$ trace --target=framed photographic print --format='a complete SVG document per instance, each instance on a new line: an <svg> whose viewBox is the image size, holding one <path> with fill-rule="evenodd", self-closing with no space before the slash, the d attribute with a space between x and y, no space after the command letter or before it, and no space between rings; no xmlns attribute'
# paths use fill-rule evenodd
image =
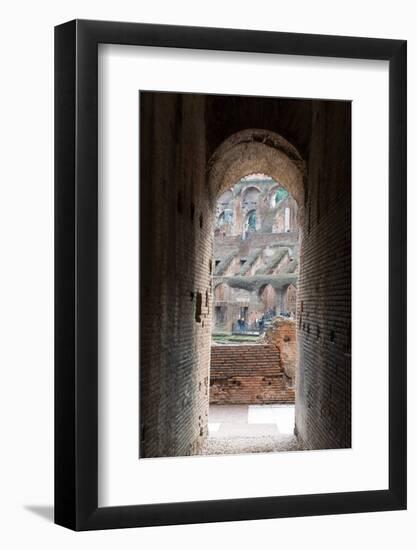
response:
<svg viewBox="0 0 417 550"><path fill-rule="evenodd" d="M55 218L56 298L55 381L55 522L75 530L83 530L393 510L406 508L406 41L394 40L76 20L55 27Z"/></svg>

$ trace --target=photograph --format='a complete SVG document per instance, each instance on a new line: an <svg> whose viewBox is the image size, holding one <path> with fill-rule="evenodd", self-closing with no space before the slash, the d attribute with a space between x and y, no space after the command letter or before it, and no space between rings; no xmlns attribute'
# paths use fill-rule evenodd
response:
<svg viewBox="0 0 417 550"><path fill-rule="evenodd" d="M55 386L55 517L56 524L81 531L405 510L407 503L406 252L406 77L407 43L405 39L321 34L77 19L55 27Z"/></svg>
<svg viewBox="0 0 417 550"><path fill-rule="evenodd" d="M145 458L300 451L351 448L351 101L145 91L139 91L140 132L140 335L139 458Z"/></svg>

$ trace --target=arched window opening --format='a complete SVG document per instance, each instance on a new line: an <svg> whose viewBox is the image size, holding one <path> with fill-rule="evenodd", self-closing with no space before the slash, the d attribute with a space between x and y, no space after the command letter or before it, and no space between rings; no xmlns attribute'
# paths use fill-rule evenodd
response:
<svg viewBox="0 0 417 550"><path fill-rule="evenodd" d="M280 202L288 197L289 195L288 191L282 187L279 187L275 192L273 195L272 200L272 205L273 207L277 207Z"/></svg>
<svg viewBox="0 0 417 550"><path fill-rule="evenodd" d="M259 297L263 308L263 316L269 319L272 318L276 315L277 311L277 295L275 289L269 284L262 286Z"/></svg>
<svg viewBox="0 0 417 550"><path fill-rule="evenodd" d="M214 299L216 302L223 301L227 301L229 296L229 288L227 284L222 283L218 285L217 285L214 291Z"/></svg>
<svg viewBox="0 0 417 550"><path fill-rule="evenodd" d="M232 224L233 220L233 211L230 209L225 209L218 217L216 226L220 228L224 226L224 225L228 225Z"/></svg>
<svg viewBox="0 0 417 550"><path fill-rule="evenodd" d="M256 232L257 228L257 217L256 212L257 211L253 210L247 214L245 221L243 234L243 238L246 239L252 233Z"/></svg>
<svg viewBox="0 0 417 550"><path fill-rule="evenodd" d="M252 209L257 207L259 199L260 191L257 187L247 187L242 193L242 199L241 203L243 209ZM246 180L249 181L251 180Z"/></svg>
<svg viewBox="0 0 417 550"><path fill-rule="evenodd" d="M295 285L291 284L292 285L289 285L286 291L285 303L286 309L286 313L289 317L294 318L295 318L296 314L296 301L297 291Z"/></svg>

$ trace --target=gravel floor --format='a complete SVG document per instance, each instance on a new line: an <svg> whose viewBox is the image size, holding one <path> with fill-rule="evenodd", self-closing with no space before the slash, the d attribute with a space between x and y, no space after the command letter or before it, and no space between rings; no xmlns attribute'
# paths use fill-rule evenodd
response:
<svg viewBox="0 0 417 550"><path fill-rule="evenodd" d="M270 452L292 451L303 450L299 444L297 438L293 435L280 435L276 436L239 437L229 438L208 437L202 454L207 455L230 454L261 453Z"/></svg>
<svg viewBox="0 0 417 550"><path fill-rule="evenodd" d="M210 405L209 416L209 435L202 454L207 455L240 454L291 451L303 450L294 434L294 405L275 405Z"/></svg>

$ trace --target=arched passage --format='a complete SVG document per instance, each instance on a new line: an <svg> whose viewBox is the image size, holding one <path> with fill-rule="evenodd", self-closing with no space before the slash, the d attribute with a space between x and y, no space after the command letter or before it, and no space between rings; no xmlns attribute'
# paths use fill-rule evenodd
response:
<svg viewBox="0 0 417 550"><path fill-rule="evenodd" d="M225 190L229 189L233 184L246 176L255 173L266 174L279 183L287 190L297 202L301 210L304 205L304 190L303 179L305 171L305 164L297 150L281 136L274 132L257 129L247 129L228 137L218 148L208 162L208 189L212 202Z"/></svg>
<svg viewBox="0 0 417 550"><path fill-rule="evenodd" d="M222 283L218 284L217 284L214 290L214 296L216 301L221 302L226 301L229 299L230 289L226 284Z"/></svg>
<svg viewBox="0 0 417 550"><path fill-rule="evenodd" d="M269 312L276 309L277 303L277 297L275 289L269 284L265 284L260 288L259 293L259 298L263 306L263 312Z"/></svg>
<svg viewBox="0 0 417 550"><path fill-rule="evenodd" d="M298 338L296 429L307 448L346 447L350 445L350 206L350 105L346 102L217 96L147 92L141 95L141 144L147 144L141 151L141 234L141 413L141 456L174 456L199 453L207 434L208 378L212 316L212 275L214 271L212 248L215 220L214 211L218 196L246 175L256 173L267 174L282 185L297 202L301 238L299 277L297 285L297 322Z"/></svg>
<svg viewBox="0 0 417 550"><path fill-rule="evenodd" d="M244 329L250 334L252 330L258 330L261 336L271 324L271 320L284 312L284 292L277 274L279 265L290 261L288 255L289 249L281 245L282 236L274 236L273 219L269 223L268 219L280 204L283 215L282 233L284 233L285 207L296 203L283 183L274 185L274 181L284 182L297 197L303 209L305 167L300 154L285 140L279 135L266 131L257 129L244 131L230 137L215 152L209 163L210 168L208 177L209 189L217 192L220 197L230 184L241 189L241 202L243 213L243 240L249 239L262 227L263 231L259 242L262 258L257 270L251 272L252 277L247 280L236 278L236 288L244 288L245 283L252 284L252 279L256 289L252 298L249 292L244 307L239 312L238 317L240 321L244 319ZM277 374L267 382L268 388L263 387L263 382L255 383L255 380L268 380L254 366L252 370L254 383L247 381L245 364L240 365L238 358L232 359L230 353L238 353L237 348L224 349L224 364L221 358L221 349L213 346L212 375L209 386L214 388L210 398L210 404L224 403L232 405L245 402L261 404L276 403L294 403L293 386ZM242 374L243 386L230 391L230 386L239 374ZM248 244L247 257L253 259L258 255L258 249ZM250 185L257 178L267 183L262 190ZM295 363L296 337L287 345L292 347ZM282 364L276 360L271 363L272 372ZM268 283L261 283L263 276L275 283L275 287ZM255 363L261 365L268 365L266 358ZM271 197L279 194L278 200L271 204ZM295 337L296 322L288 320L287 324L292 323ZM272 245L265 250L264 243ZM233 374L228 378L229 371ZM283 241L288 245L289 241Z"/></svg>

